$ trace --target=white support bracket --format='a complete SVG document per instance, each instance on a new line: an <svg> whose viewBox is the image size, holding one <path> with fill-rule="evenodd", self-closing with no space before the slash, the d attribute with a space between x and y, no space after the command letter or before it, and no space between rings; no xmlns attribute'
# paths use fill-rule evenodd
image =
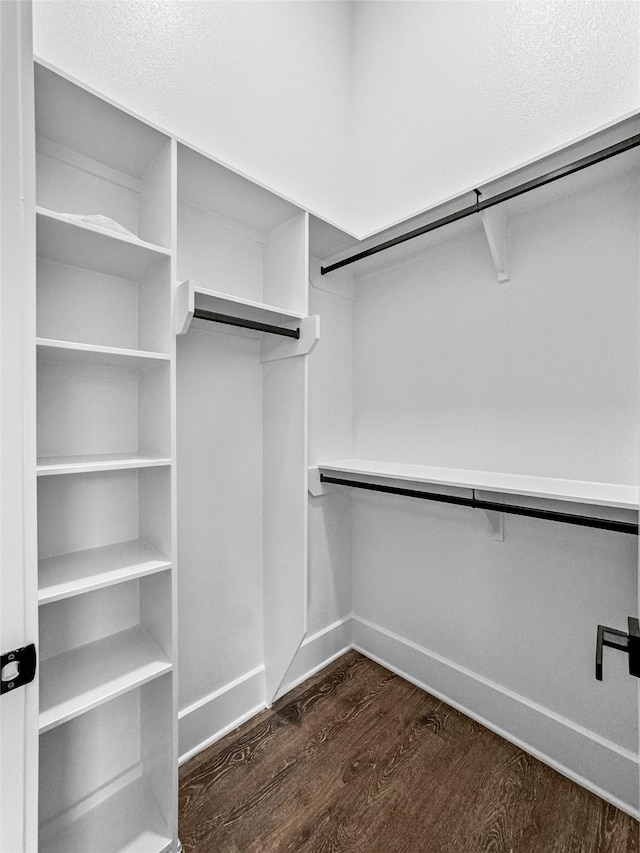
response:
<svg viewBox="0 0 640 853"><path fill-rule="evenodd" d="M176 335L183 335L188 332L193 316L195 309L195 298L194 289L192 283L188 279L178 284L175 292L174 309L174 327Z"/></svg>
<svg viewBox="0 0 640 853"><path fill-rule="evenodd" d="M261 343L261 350L260 361L263 363L295 357L307 355L312 352L320 338L320 315L313 315L299 320L300 335L299 339L287 338L279 338L269 335L263 335Z"/></svg>
<svg viewBox="0 0 640 853"><path fill-rule="evenodd" d="M318 497L340 491L342 487L335 485L322 483L320 479L321 469L316 466L308 467L308 476L307 481L309 494L314 497Z"/></svg>
<svg viewBox="0 0 640 853"><path fill-rule="evenodd" d="M508 224L506 214L496 206L482 210L480 214L494 264L496 268L499 283L509 281Z"/></svg>
<svg viewBox="0 0 640 853"><path fill-rule="evenodd" d="M493 540L503 542L504 540L504 513L496 510L483 510L484 515L491 530L492 538ZM502 502L502 495L492 495L492 501L497 502Z"/></svg>
<svg viewBox="0 0 640 853"><path fill-rule="evenodd" d="M336 271L330 275L326 276L322 276L320 271L323 263L315 257L311 256L309 266L309 280L310 284L313 288L333 295L352 300L356 299L356 287L353 276L349 270L345 268Z"/></svg>

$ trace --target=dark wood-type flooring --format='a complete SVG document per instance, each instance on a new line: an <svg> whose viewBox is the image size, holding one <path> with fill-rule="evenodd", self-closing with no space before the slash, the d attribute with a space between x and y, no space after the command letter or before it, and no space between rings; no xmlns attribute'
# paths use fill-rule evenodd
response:
<svg viewBox="0 0 640 853"><path fill-rule="evenodd" d="M186 853L342 853L499 853L638 853L638 826L634 820L452 708L353 651L348 653L265 711L182 766L180 777L180 837Z"/></svg>

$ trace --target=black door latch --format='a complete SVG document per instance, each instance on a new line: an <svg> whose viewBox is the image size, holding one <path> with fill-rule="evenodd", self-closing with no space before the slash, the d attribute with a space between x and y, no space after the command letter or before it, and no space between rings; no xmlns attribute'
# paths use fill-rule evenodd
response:
<svg viewBox="0 0 640 853"><path fill-rule="evenodd" d="M19 687L29 683L34 679L36 670L36 649L34 643L0 655L0 696Z"/></svg>
<svg viewBox="0 0 640 853"><path fill-rule="evenodd" d="M602 625L598 625L597 632L597 637L595 671L595 676L597 680L603 681L603 648L607 646L627 653L629 658L629 674L640 678L640 630L639 619L632 617L628 617L628 633Z"/></svg>

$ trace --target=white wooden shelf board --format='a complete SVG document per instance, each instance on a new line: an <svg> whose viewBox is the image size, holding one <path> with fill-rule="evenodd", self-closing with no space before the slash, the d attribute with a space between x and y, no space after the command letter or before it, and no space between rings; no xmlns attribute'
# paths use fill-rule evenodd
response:
<svg viewBox="0 0 640 853"><path fill-rule="evenodd" d="M124 542L46 558L39 560L39 587L38 598L40 605L92 591L168 569L172 563L146 543L139 540Z"/></svg>
<svg viewBox="0 0 640 853"><path fill-rule="evenodd" d="M559 479L535 476L437 467L356 459L345 459L334 461L318 463L317 467L320 471L340 476L356 475L396 480L418 484L430 484L526 496L531 497L638 510L640 503L640 488L629 485Z"/></svg>
<svg viewBox="0 0 640 853"><path fill-rule="evenodd" d="M106 454L52 457L39 457L37 465L37 476L49 476L65 474L72 474L164 466L171 465L171 458L149 455L142 455L135 453L123 454Z"/></svg>
<svg viewBox="0 0 640 853"><path fill-rule="evenodd" d="M38 362L71 363L120 367L131 367L142 369L170 361L170 354L87 344L41 338L36 338Z"/></svg>
<svg viewBox="0 0 640 853"><path fill-rule="evenodd" d="M257 321L269 324L278 324L303 320L303 315L266 304L207 289L194 283L195 302L197 307L219 313L230 314L236 317Z"/></svg>
<svg viewBox="0 0 640 853"><path fill-rule="evenodd" d="M40 847L41 853L125 853L162 853L170 847L172 841L152 796L143 778L138 779L70 823Z"/></svg>
<svg viewBox="0 0 640 853"><path fill-rule="evenodd" d="M40 665L40 733L44 732L146 683L171 670L172 666L162 649L139 626L42 661Z"/></svg>
<svg viewBox="0 0 640 853"><path fill-rule="evenodd" d="M171 256L170 250L112 231L85 223L71 220L55 212L37 207L37 256L60 263L126 279L138 281Z"/></svg>

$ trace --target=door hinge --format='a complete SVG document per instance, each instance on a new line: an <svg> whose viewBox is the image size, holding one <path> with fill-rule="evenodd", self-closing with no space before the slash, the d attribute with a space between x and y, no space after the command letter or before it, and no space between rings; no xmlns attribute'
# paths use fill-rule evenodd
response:
<svg viewBox="0 0 640 853"><path fill-rule="evenodd" d="M36 670L36 649L34 644L30 644L0 655L0 696L29 683L34 679Z"/></svg>
<svg viewBox="0 0 640 853"><path fill-rule="evenodd" d="M629 674L640 678L640 630L639 619L632 617L628 617L628 633L602 625L598 625L597 632L597 637L595 671L595 676L597 680L603 681L603 648L607 646L627 653L629 657Z"/></svg>

